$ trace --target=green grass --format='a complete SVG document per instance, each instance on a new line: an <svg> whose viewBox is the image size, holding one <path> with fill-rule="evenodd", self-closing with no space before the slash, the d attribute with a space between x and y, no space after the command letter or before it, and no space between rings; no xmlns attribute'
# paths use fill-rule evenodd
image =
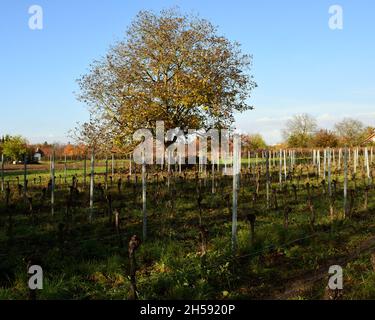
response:
<svg viewBox="0 0 375 320"><path fill-rule="evenodd" d="M137 270L137 283L140 299L260 299L269 297L276 288L281 288L292 278L317 269L327 261L341 257L357 247L359 243L370 237L375 230L375 195L371 188L368 209L363 209L363 180L357 182L357 195L354 206L358 214L351 219L342 220L343 197L340 183L335 202L335 222L331 222L329 214L329 201L321 186L321 180L311 174L309 179L304 172L299 185L296 202L290 184L298 184L297 177L288 184L288 192L280 192L278 182L278 166L273 169L273 182L271 187L276 188L279 208L274 208L271 194L270 209L266 204L265 183L263 175L258 200L253 204L252 197L255 191L255 176L243 173L239 195L238 218L238 244L236 254L231 252L231 208L227 206L226 196L232 197L232 178L216 175L216 194L211 194L211 178L202 176L200 184L202 189L202 221L208 230L208 250L204 262L200 256L199 215L197 204L195 173L190 170L186 180L172 177L169 191L161 176L157 184L150 171L147 189L148 235L136 253ZM28 295L26 267L27 258L31 255L40 259L44 272L44 289L38 292L38 299L128 299L130 295L129 266L127 243L133 234L142 236L142 210L140 177L136 186L134 175L128 185L126 169L121 175L118 170L107 192L112 194L114 208L119 210L121 221L121 241L108 217L106 199L101 200L99 191L95 190L94 217L89 222L88 190L82 190L82 178L78 178L80 193L74 205L70 216L66 216L66 200L69 185L57 180L55 216L51 216L49 201L40 199L41 189L47 185L49 173L44 172L42 184L29 184L29 196L33 196L34 218L27 213L28 207L12 185L11 210L5 208L4 199L0 203L0 299L26 299ZM367 281L374 283L368 257L364 256L348 266L347 273L348 285L343 296L352 299L374 297L374 293ZM307 190L304 185L309 181L317 187L312 189L312 199L316 214L316 222L313 231L310 224L310 215L307 209ZM324 285L322 281L308 292L293 297L297 299L322 298ZM245 218L247 213L257 213L255 242L251 246L249 225ZM292 208L288 230L284 228L284 206ZM117 188L117 181L121 177L124 182L120 194ZM104 174L96 176L96 184L104 182ZM105 168L99 164L95 173L103 173ZM12 216L12 230L9 229L9 212ZM59 234L59 226L62 222L64 226L63 234ZM32 177L42 173L38 172L28 176L30 182ZM69 170L70 175L83 173Z"/></svg>

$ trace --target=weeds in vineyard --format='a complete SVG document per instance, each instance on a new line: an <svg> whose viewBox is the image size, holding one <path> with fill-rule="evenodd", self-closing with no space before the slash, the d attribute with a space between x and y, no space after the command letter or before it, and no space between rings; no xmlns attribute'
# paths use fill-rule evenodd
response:
<svg viewBox="0 0 375 320"><path fill-rule="evenodd" d="M68 168L67 172L57 166L54 190L54 212L52 216L50 199L52 188L50 173L30 170L27 176L27 190L22 183L21 171L7 174L0 204L0 299L213 299L244 299L277 298L293 279L318 270L328 263L344 257L372 235L375 229L375 197L372 179L368 179L365 166L359 166L356 173L349 171L347 206L345 210L343 162L329 167L331 177L318 171L317 165L306 154L293 159L286 171L279 164L279 158L243 161L238 192L238 224L236 253L232 251L231 241L232 215L232 177L223 175L222 167L212 175L212 170L202 170L198 167L183 167L182 171L172 167L169 173L157 166L147 166L147 238L143 240L142 185L141 166L133 165L131 175L128 163L122 162L109 174L108 166L98 165L95 170L95 183L91 220L89 186L84 184L82 162L74 163L75 170ZM359 259L348 263L348 271L345 275L348 285L343 294L349 298L374 298L374 291L366 281L373 281L371 253L361 252ZM26 269L30 261L38 261L44 270L44 288L33 298L28 290ZM296 293L290 298L325 298L325 279L312 284L308 289Z"/></svg>

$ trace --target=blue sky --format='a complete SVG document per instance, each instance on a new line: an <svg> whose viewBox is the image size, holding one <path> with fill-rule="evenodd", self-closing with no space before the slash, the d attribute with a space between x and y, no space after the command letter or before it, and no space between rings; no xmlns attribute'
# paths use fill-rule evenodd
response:
<svg viewBox="0 0 375 320"><path fill-rule="evenodd" d="M236 116L238 129L248 133L261 132L269 143L275 143L281 140L280 131L286 120L294 114L306 112L316 116L321 127L328 127L345 117L353 117L375 126L375 40L375 2L371 0L283 0L237 0L225 1L203 0L158 1L142 0L48 0L1 0L0 37L1 41L0 62L0 134L22 134L32 142L68 142L67 133L78 121L87 121L88 113L85 107L76 100L74 93L78 88L75 80L88 69L90 63L105 54L110 45L122 38L127 27L139 10L148 9L157 10L178 5L182 11L196 13L218 25L220 33L241 43L244 52L252 54L254 58L253 74L259 86L254 92L250 101L257 109ZM331 30L328 26L329 15L328 10L332 4L340 4L344 11L344 30ZM29 7L35 4L42 6L44 15L44 30L32 30L28 28Z"/></svg>

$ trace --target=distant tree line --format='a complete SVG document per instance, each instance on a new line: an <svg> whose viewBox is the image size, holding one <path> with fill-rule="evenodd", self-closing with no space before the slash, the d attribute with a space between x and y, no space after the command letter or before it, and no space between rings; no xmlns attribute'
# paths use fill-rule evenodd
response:
<svg viewBox="0 0 375 320"><path fill-rule="evenodd" d="M356 146L360 146L369 136L375 132L375 127L366 127L361 121L350 118L346 118L335 124L333 130L330 130L318 127L316 118L308 114L302 114L300 115L296 115L286 122L285 127L282 132L285 145L290 148L331 147L340 147L347 146L351 147Z"/></svg>
<svg viewBox="0 0 375 320"><path fill-rule="evenodd" d="M334 148L348 146L348 147L361 146L366 139L375 132L375 128L371 127L366 127L361 121L349 118L346 118L335 124L333 130L330 130L318 127L317 120L312 116L305 113L300 115L296 115L286 122L285 128L282 130L283 140L282 147L293 148L325 148L330 147ZM29 162L33 160L35 152L40 151L44 159L48 159L54 150L57 159L67 157L78 159L83 157L91 147L89 143L67 144L56 143L52 144L45 142L42 144L29 144L26 138L19 135L14 136L6 135L0 139L0 154L4 154L5 158L10 161L23 161L26 157ZM254 134L241 134L242 151L246 152L263 150L269 147L260 133ZM100 139L105 135L95 131L96 134L91 134L88 139L94 141L104 146L109 145ZM104 150L98 150L101 156L107 156L112 152L116 153L116 149L112 147Z"/></svg>
<svg viewBox="0 0 375 320"><path fill-rule="evenodd" d="M46 142L37 144L30 144L27 139L19 135L12 136L10 135L3 135L0 140L0 154L3 154L6 160L11 161L23 161L27 158L27 162L33 162L35 153L40 151L42 158L47 159L51 156L54 150L56 158L62 158L66 156L73 158L77 158L82 157L85 153L85 147L82 145L56 143L50 144Z"/></svg>

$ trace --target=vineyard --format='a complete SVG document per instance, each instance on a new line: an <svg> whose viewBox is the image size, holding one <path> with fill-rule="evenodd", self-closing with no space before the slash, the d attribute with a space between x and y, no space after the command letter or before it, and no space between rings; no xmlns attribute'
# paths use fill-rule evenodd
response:
<svg viewBox="0 0 375 320"><path fill-rule="evenodd" d="M375 299L375 258L372 254L375 244L375 193L373 185L375 170L372 148L356 149L296 150L274 150L242 154L240 175L225 175L231 165L223 162L192 165L178 163L170 165L137 165L128 157L92 161L80 160L52 159L37 165L11 165L2 163L0 210L0 299L284 299ZM344 270L344 290L340 293L327 289L330 265L341 265ZM43 267L44 290L31 291L28 287L27 266L36 264Z"/></svg>

